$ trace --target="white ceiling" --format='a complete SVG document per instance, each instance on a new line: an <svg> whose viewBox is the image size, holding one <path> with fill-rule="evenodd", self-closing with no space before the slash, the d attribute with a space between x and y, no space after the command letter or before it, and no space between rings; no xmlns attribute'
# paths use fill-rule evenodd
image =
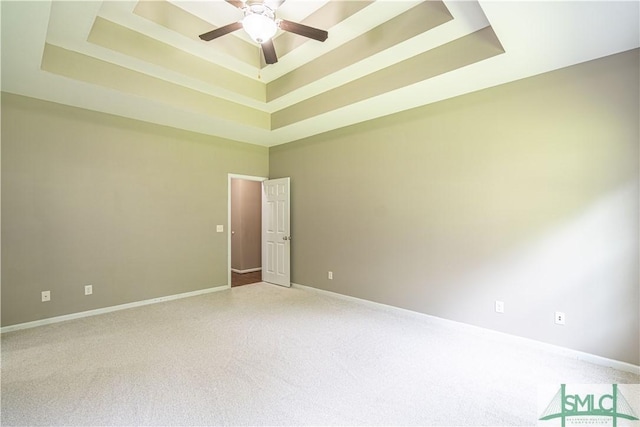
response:
<svg viewBox="0 0 640 427"><path fill-rule="evenodd" d="M208 43L198 39L198 33L239 20L243 13L224 1L162 1L140 4L136 1L2 1L2 91L265 146L281 144L359 122L635 48L640 46L640 3L636 1L442 1L450 17L442 15L441 20L421 28L396 28L388 22L409 22L407 11L426 13L437 4L418 1L380 0L360 4L361 9L328 22L329 39L324 43L284 34L275 40L292 44L288 52L276 45L280 62L267 66L258 62L259 52L241 30ZM311 25L319 21L323 12L341 10L341 0L287 0L278 11L278 17Z"/></svg>

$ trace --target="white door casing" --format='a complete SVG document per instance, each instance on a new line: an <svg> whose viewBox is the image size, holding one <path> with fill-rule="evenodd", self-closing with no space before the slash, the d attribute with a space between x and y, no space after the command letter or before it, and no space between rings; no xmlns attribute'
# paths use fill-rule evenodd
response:
<svg viewBox="0 0 640 427"><path fill-rule="evenodd" d="M291 241L290 228L290 202L289 197L290 177L263 181L262 222L262 281L288 287L291 287L290 270L290 245Z"/></svg>

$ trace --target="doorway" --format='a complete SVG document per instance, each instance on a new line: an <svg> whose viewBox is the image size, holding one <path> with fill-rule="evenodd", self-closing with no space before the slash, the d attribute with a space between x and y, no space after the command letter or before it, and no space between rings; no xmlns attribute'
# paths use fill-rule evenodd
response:
<svg viewBox="0 0 640 427"><path fill-rule="evenodd" d="M262 259L261 255L262 247L262 182L268 178L229 174L228 201L228 246L229 250L228 271L228 285L233 287L260 282L262 278Z"/></svg>

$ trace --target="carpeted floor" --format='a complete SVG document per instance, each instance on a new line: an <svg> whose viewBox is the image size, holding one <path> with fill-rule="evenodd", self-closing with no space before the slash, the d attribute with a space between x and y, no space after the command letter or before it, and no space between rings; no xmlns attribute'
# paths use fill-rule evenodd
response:
<svg viewBox="0 0 640 427"><path fill-rule="evenodd" d="M215 293L4 334L2 338L2 425L463 425L535 425L540 412L538 393L541 384L580 383L639 383L639 376L598 366L497 338L427 318L321 295L303 289L289 289L261 283Z"/></svg>

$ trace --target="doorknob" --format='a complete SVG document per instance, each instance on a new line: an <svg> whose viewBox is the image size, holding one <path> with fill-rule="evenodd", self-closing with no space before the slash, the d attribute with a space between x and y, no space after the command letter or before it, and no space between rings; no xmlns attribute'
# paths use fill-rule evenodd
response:
<svg viewBox="0 0 640 427"><path fill-rule="evenodd" d="M291 240L291 236L283 236L283 240Z"/></svg>

